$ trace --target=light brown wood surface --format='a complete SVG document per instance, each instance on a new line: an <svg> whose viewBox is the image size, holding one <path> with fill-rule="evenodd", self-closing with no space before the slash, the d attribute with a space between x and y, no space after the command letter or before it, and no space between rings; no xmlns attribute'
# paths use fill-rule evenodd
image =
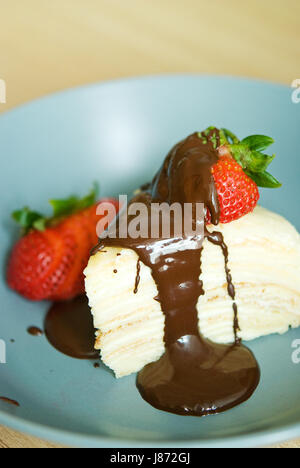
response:
<svg viewBox="0 0 300 468"><path fill-rule="evenodd" d="M57 90L97 81L137 75L176 72L216 73L254 77L289 84L300 75L300 0L91 0L0 0L1 14L0 41L0 80L5 80L7 91L7 104L0 103L0 113L22 103ZM0 427L0 447L54 447L55 445ZM300 441L282 446L300 448Z"/></svg>

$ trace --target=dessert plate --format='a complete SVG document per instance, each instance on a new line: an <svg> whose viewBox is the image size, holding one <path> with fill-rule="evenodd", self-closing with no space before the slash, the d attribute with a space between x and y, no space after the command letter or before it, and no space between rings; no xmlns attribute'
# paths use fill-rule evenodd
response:
<svg viewBox="0 0 300 468"><path fill-rule="evenodd" d="M181 138L196 130L212 125L230 128L242 137L257 132L275 137L274 151L277 155L271 170L283 183L283 188L276 191L261 190L263 205L285 216L300 229L299 206L299 174L300 170L299 145L300 105L292 102L292 90L284 86L236 78L188 75L165 76L129 79L93 85L56 94L23 106L0 116L0 202L1 220L0 233L2 273L0 284L1 305L0 316L0 345L6 348L6 364L0 364L0 395L19 401L19 408L0 400L0 423L40 437L78 446L99 447L219 447L261 446L300 436L300 366L297 362L296 340L300 338L300 330L293 330L283 336L269 336L249 343L261 366L262 378L258 390L248 402L224 414L202 418L178 416L157 411L142 400L135 386L135 375L117 381L106 367L95 369L92 362L76 360L63 355L51 347L45 337L34 337L25 332L30 325L41 326L49 304L28 302L9 290L3 280L8 250L19 232L10 219L10 212L25 204L40 210L46 210L48 198L68 196L70 192L85 194L95 179L100 182L102 195L130 194L141 183L146 182L159 167L167 151Z"/></svg>

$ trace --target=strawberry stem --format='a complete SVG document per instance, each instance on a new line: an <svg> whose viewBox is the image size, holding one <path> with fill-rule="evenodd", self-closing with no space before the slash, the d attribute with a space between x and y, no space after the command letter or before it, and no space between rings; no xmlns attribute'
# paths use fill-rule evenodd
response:
<svg viewBox="0 0 300 468"><path fill-rule="evenodd" d="M237 136L228 129L223 128L219 130L220 142L221 146L227 146L233 158L240 164L244 171L258 186L268 188L276 188L281 187L282 184L273 176L269 173L266 170L275 157L275 155L267 155L262 152L275 142L271 137L263 135L252 135L247 137L240 141ZM215 127L209 127L205 131L199 134L199 138L208 138L209 135Z"/></svg>
<svg viewBox="0 0 300 468"><path fill-rule="evenodd" d="M51 199L49 202L53 209L53 213L51 217L47 217L37 212L31 210L27 207L25 207L12 213L12 218L21 226L24 235L33 230L43 231L50 225L52 225L58 222L64 218L88 208L96 203L99 191L99 186L95 183L92 189L87 196L80 198L76 196L72 196L65 199Z"/></svg>

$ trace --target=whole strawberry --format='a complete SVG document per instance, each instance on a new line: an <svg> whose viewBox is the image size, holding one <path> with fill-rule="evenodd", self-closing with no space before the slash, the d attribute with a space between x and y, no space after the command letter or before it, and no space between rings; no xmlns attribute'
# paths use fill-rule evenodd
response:
<svg viewBox="0 0 300 468"><path fill-rule="evenodd" d="M211 168L218 196L220 211L219 223L227 223L236 220L253 211L259 200L259 194L258 187L275 188L282 186L266 169L276 155L269 156L261 152L274 142L270 137L259 135L250 136L241 141L231 132L225 129L219 130L219 143L216 134L211 130L217 130L213 127L210 127L199 135L206 143L209 138L217 151L219 156L219 161ZM207 211L206 218L206 222L210 224L211 218L209 211Z"/></svg>
<svg viewBox="0 0 300 468"><path fill-rule="evenodd" d="M247 176L239 164L230 156L224 156L219 159L218 163L213 166L212 171L213 176L218 195L220 210L220 223L227 223L237 219L253 211L259 199L259 194L258 187L254 181Z"/></svg>
<svg viewBox="0 0 300 468"><path fill-rule="evenodd" d="M96 215L96 209L100 202L96 203L96 189L83 199L71 197L66 200L54 200L50 202L55 210L52 218L45 218L38 213L33 212L26 208L13 214L14 219L20 223L24 231L24 235L13 248L7 267L7 281L9 286L27 299L38 301L43 300L50 300L55 301L71 299L84 293L84 280L83 271L87 264L92 247L97 243L96 227L101 217ZM104 202L111 201L118 212L118 203L114 200L105 200Z"/></svg>

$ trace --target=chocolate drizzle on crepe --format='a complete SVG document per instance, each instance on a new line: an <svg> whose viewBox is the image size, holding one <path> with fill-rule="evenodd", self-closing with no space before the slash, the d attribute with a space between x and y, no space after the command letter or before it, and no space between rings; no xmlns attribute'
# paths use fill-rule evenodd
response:
<svg viewBox="0 0 300 468"><path fill-rule="evenodd" d="M197 238L174 237L154 239L110 238L101 241L95 252L112 245L133 249L138 255L137 275L134 292L137 292L140 279L140 261L150 268L158 290L158 299L165 317L165 329L164 334L165 352L159 360L145 366L137 376L137 386L143 398L156 408L177 414L201 416L222 412L247 400L255 390L259 382L260 374L257 362L250 350L242 345L238 337L239 326L234 284L230 273L228 249L221 233L217 231L211 232L204 225L204 236ZM219 224L220 211L217 193L211 170L219 158L217 149L220 145L219 131L213 128L208 135L194 133L173 148L152 183L147 185L131 202L143 202L148 208L148 217L152 216L150 208L152 202L181 203L203 203L211 216L211 222L215 225ZM201 277L201 267L202 245L205 238L221 249L224 257L225 273L228 293L233 303L233 326L235 341L228 345L215 343L207 339L201 334L197 308L199 298L205 294ZM202 221L193 218L194 223Z"/></svg>

